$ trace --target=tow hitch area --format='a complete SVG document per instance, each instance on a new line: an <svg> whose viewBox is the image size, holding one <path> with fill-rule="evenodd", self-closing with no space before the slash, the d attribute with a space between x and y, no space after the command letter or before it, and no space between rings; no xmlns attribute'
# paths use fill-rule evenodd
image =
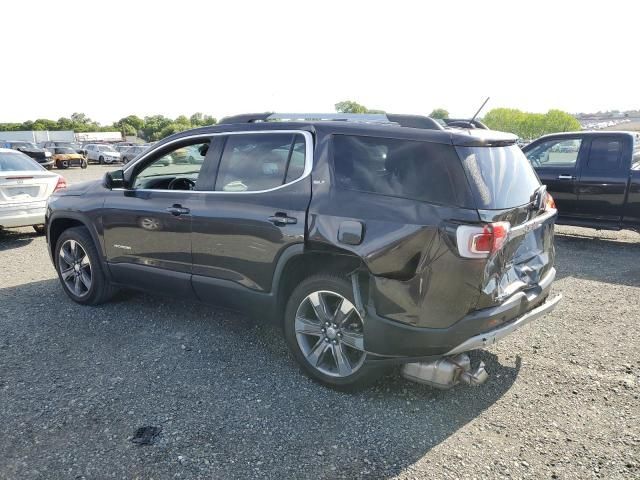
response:
<svg viewBox="0 0 640 480"><path fill-rule="evenodd" d="M428 385L441 389L449 389L461 382L472 386L476 386L480 385L486 381L488 377L484 363L481 361L477 368L471 371L471 363L469 357L465 352L454 356L444 357L432 362L409 363L404 365L401 370L402 376L409 380Z"/></svg>

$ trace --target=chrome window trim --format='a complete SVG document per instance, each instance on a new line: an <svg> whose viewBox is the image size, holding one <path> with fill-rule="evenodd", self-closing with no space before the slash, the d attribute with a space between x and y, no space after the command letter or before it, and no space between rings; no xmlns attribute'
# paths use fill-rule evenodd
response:
<svg viewBox="0 0 640 480"><path fill-rule="evenodd" d="M114 191L166 192L180 192L190 194L231 194L235 195L240 194L254 194L265 193L275 191L301 181L310 176L313 166L313 137L310 132L302 130L260 130L258 131L241 131L198 134L182 137L163 144L152 150L148 150L139 158L135 162L127 164L127 167L122 170L126 172L137 164L150 156L156 151L169 145L191 139L215 137L216 136L256 134L271 134L275 133L292 134L302 134L305 139L305 167L301 176L290 182L269 189L261 190L232 192L209 190L178 190L156 189L135 189L113 188Z"/></svg>

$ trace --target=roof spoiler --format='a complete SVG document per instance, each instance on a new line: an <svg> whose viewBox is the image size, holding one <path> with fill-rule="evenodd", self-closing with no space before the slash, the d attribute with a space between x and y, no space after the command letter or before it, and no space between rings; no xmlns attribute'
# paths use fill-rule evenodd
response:
<svg viewBox="0 0 640 480"><path fill-rule="evenodd" d="M443 130L443 126L435 120L429 117L416 115L409 115L378 113L352 114L351 113L268 113L244 114L226 117L221 120L218 124L230 124L253 123L273 121L333 121L362 122L386 124L393 124L404 127L437 130Z"/></svg>
<svg viewBox="0 0 640 480"><path fill-rule="evenodd" d="M447 125L445 126L453 128L478 129L490 129L486 125L479 121L474 119L461 119L447 118L441 120Z"/></svg>

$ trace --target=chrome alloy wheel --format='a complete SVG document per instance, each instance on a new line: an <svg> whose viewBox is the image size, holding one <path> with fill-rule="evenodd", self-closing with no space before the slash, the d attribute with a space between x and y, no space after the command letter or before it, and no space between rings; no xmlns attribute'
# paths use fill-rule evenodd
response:
<svg viewBox="0 0 640 480"><path fill-rule="evenodd" d="M346 377L353 374L362 367L366 356L364 349L363 320L356 308L349 300L337 293L329 291L317 291L310 294L302 300L296 312L295 323L295 332L298 345L309 364L323 374L334 377Z"/></svg>
<svg viewBox="0 0 640 480"><path fill-rule="evenodd" d="M69 290L77 297L83 297L88 294L92 283L92 277L91 264L87 254L83 247L76 241L71 239L66 241L61 245L58 257L58 265L61 278Z"/></svg>

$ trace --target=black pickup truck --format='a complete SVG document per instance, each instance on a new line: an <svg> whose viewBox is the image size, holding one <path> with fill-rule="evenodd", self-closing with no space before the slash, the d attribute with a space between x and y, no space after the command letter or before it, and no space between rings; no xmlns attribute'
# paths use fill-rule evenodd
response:
<svg viewBox="0 0 640 480"><path fill-rule="evenodd" d="M640 231L640 134L633 132L599 131L584 131L554 134L541 137L523 148L524 153L555 200L559 214L557 223L611 230L628 229Z"/></svg>

